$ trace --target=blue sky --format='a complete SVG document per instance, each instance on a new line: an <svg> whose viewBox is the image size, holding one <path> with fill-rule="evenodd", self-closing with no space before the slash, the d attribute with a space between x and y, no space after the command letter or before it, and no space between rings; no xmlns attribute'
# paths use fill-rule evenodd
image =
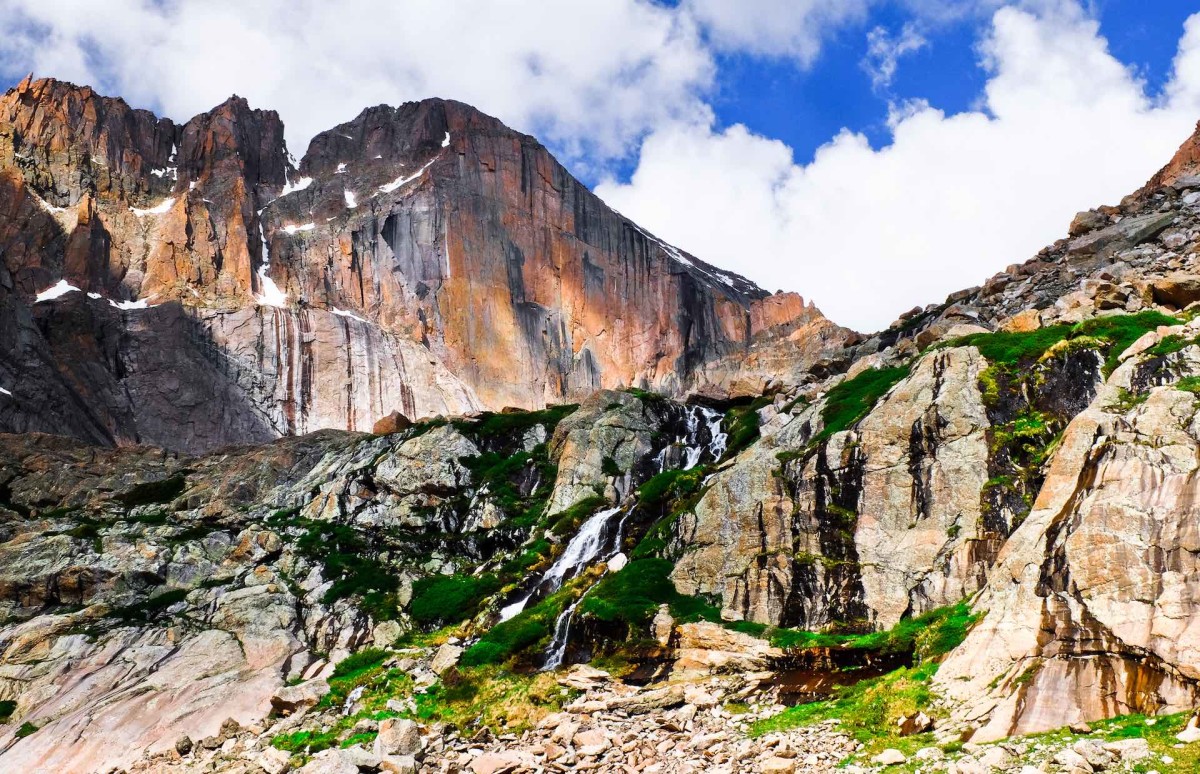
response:
<svg viewBox="0 0 1200 774"><path fill-rule="evenodd" d="M866 31L878 26L895 31L918 17L898 3L876 7L864 21L833 32L812 67L800 67L793 60L743 53L719 55L719 75L712 103L720 126L742 123L756 133L782 140L793 149L797 162L808 163L814 151L845 126L865 134L876 147L891 140L887 124L889 99L922 98L944 111L955 113L969 109L978 99L986 77L979 65L978 41L991 16L986 13L968 13L954 20L924 26L928 46L903 58L890 90L876 91L861 64L867 52ZM1113 54L1144 78L1150 91L1158 94L1169 77L1177 41L1186 19L1200 7L1184 0L1108 0L1091 4ZM617 175L627 179L637 159L633 156L616 163Z"/></svg>
<svg viewBox="0 0 1200 774"><path fill-rule="evenodd" d="M312 134L354 117L364 106L439 96L462 99L539 138L603 198L651 231L716 265L742 273L768 289L800 292L838 321L864 331L885 325L901 312L977 283L1061 236L1075 211L1121 199L1167 161L1200 116L1200 7L1176 0L578 0L563 4L549 0L341 0L176 0L170 3L123 0L80 4L71 0L0 0L0 78L12 85L27 72L85 83L181 122L237 93L282 114L293 154L301 156Z"/></svg>

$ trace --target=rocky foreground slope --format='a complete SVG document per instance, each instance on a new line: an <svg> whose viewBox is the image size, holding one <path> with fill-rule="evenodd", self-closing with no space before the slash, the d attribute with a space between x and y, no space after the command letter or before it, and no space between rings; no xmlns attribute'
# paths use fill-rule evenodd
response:
<svg viewBox="0 0 1200 774"><path fill-rule="evenodd" d="M1146 187L1117 205L1079 214L1062 241L974 287L808 361L802 335L787 346L759 338L748 350L758 365L787 360L794 372L753 397L688 403L638 388L602 389L550 408L443 415L366 434L336 429L200 453L105 445L35 433L0 435L0 768L36 771L440 772L583 771L817 772L834 770L985 772L1195 771L1200 765L1200 646L1195 485L1200 458L1200 131ZM32 324L88 311L81 291L25 309ZM216 294L195 309L175 308L182 325L223 302ZM318 162L305 159L314 182L282 199L323 191ZM689 372L698 375L745 350L728 349Z"/></svg>
<svg viewBox="0 0 1200 774"><path fill-rule="evenodd" d="M770 381L797 380L805 368L850 337L795 294L769 295L748 281L677 250L607 207L534 140L461 103L439 100L367 108L356 119L317 135L299 163L287 153L280 117L235 97L181 126L71 83L28 79L0 98L0 386L0 430L62 433L101 444L146 443L193 453L323 429L366 430L394 409L414 418L512 406L536 408L582 397L600 388L636 386L678 396L697 390L717 396L756 394Z"/></svg>

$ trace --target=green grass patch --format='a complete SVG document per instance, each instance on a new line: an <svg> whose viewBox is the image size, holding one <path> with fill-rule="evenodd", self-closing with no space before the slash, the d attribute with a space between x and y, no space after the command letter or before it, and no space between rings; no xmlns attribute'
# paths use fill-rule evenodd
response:
<svg viewBox="0 0 1200 774"><path fill-rule="evenodd" d="M352 654L337 664L329 679L336 679L353 677L379 665L388 657L388 652L378 648L366 648Z"/></svg>
<svg viewBox="0 0 1200 774"><path fill-rule="evenodd" d="M1200 394L1200 377L1196 376L1189 376L1181 379L1174 385L1175 389L1188 392L1195 394Z"/></svg>
<svg viewBox="0 0 1200 774"><path fill-rule="evenodd" d="M872 750L894 745L890 742L897 737L896 718L920 711L930 712L934 696L930 684L938 666L934 662L911 668L901 668L881 677L865 680L842 689L832 699L791 707L776 715L756 721L750 726L749 733L751 737L811 725L833 719L839 720L841 729Z"/></svg>
<svg viewBox="0 0 1200 774"><path fill-rule="evenodd" d="M822 411L823 429L814 440L819 442L829 438L834 434L848 429L865 417L884 394L908 375L911 368L907 366L879 369L869 369L858 374L854 378L843 381L828 391Z"/></svg>
<svg viewBox="0 0 1200 774"><path fill-rule="evenodd" d="M305 530L296 542L297 549L301 554L322 565L324 578L333 583L323 596L323 602L329 604L340 599L357 596L361 599L360 607L377 620L395 619L399 613L396 597L400 579L389 567L376 558L376 549L364 533L349 525L304 519L299 525Z"/></svg>
<svg viewBox="0 0 1200 774"><path fill-rule="evenodd" d="M477 421L457 421L453 423L460 432L478 437L491 439L509 437L520 434L537 425L545 426L549 435L560 421L578 409L578 404L563 404L536 411L519 411L504 413L485 412Z"/></svg>
<svg viewBox="0 0 1200 774"><path fill-rule="evenodd" d="M497 733L519 733L534 726L547 715L558 710L578 693L574 691L566 691L558 685L554 673L516 674L495 666L461 668L454 679L437 684L428 690L413 697L417 707L414 717L425 723L445 723L462 731L473 733L485 727Z"/></svg>
<svg viewBox="0 0 1200 774"><path fill-rule="evenodd" d="M338 731L333 729L324 732L316 731L298 731L277 736L272 741L272 746L276 748L290 753L312 755L327 749L337 746Z"/></svg>
<svg viewBox="0 0 1200 774"><path fill-rule="evenodd" d="M1130 315L1114 315L1094 318L1080 322L1073 327L1070 334L1071 338L1086 336L1102 339L1110 344L1103 371L1106 376L1112 373L1118 364L1118 357L1141 336L1161 326L1172 326L1181 324L1182 320L1149 310Z"/></svg>
<svg viewBox="0 0 1200 774"><path fill-rule="evenodd" d="M760 419L758 411L771 403L773 399L771 396L760 396L748 404L728 409L723 425L727 428L727 447L721 459L731 459L755 442L759 437L759 427Z"/></svg>
<svg viewBox="0 0 1200 774"><path fill-rule="evenodd" d="M899 738L896 719L920 711L935 715L931 681L943 656L962 643L970 629L981 616L972 614L967 603L958 603L900 622L889 631L858 635L829 635L797 632L805 646L869 648L884 653L912 652L915 666L897 669L885 675L840 688L831 699L796 706L752 724L748 732L754 737L836 719L840 721L840 728L865 746L859 756L869 756L888 746L908 750L930 744L927 736Z"/></svg>
<svg viewBox="0 0 1200 774"><path fill-rule="evenodd" d="M486 632L480 640L464 652L460 663L467 667L501 664L519 654L545 645L550 640L557 618L577 593L573 584L541 601L533 607L525 610L510 620L499 623Z"/></svg>
<svg viewBox="0 0 1200 774"><path fill-rule="evenodd" d="M38 727L29 722L24 722L15 733L15 738L20 739L30 736L38 730Z"/></svg>
<svg viewBox="0 0 1200 774"><path fill-rule="evenodd" d="M378 734L377 730L353 734L340 743L340 748L347 748L356 745L361 745L367 748L371 747Z"/></svg>
<svg viewBox="0 0 1200 774"><path fill-rule="evenodd" d="M1136 407L1145 403L1149 396L1149 392L1141 393L1136 393L1124 388L1119 388L1117 400L1105 407L1108 411L1119 413L1126 413Z"/></svg>
<svg viewBox="0 0 1200 774"><path fill-rule="evenodd" d="M921 662L936 659L957 647L965 638L970 629L981 616L973 613L967 603L963 602L930 611L914 618L904 619L887 631L850 634L781 629L745 622L729 625L734 629L770 640L774 646L786 649L803 649L816 647L872 650L885 654L899 654L912 653L916 661Z"/></svg>
<svg viewBox="0 0 1200 774"><path fill-rule="evenodd" d="M719 611L702 598L685 595L678 592L669 576L674 564L665 559L652 557L634 558L618 572L605 576L588 594L579 606L579 613L609 623L622 622L630 635L646 628L662 604L668 604L675 619L679 622L703 620L720 621Z"/></svg>
<svg viewBox="0 0 1200 774"><path fill-rule="evenodd" d="M953 347L975 346L993 367L1006 366L1011 367L1036 361L1061 341L1077 339L1092 339L1109 351L1103 369L1106 376L1115 369L1119 355L1144 334L1160 326L1181 324L1178 319L1153 311L1146 311L1130 315L1114 315L1091 318L1074 325L1064 324L1050 326L1027 332L995 332L974 334L949 341L939 346Z"/></svg>
<svg viewBox="0 0 1200 774"><path fill-rule="evenodd" d="M487 574L481 576L463 575L440 575L421 578L413 584L413 596L409 607L410 615L421 626L428 628L457 623L474 616L483 599L499 590L501 584L495 575Z"/></svg>
<svg viewBox="0 0 1200 774"><path fill-rule="evenodd" d="M1002 331L973 334L948 341L940 346L949 347L975 346L984 358L994 364L1013 364L1036 361L1051 347L1070 336L1072 326L1064 324L1040 328L1034 331L1022 332L1008 332Z"/></svg>

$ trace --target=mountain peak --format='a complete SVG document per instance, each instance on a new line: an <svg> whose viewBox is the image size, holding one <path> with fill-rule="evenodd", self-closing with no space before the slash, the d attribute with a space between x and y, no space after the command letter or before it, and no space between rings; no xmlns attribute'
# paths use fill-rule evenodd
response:
<svg viewBox="0 0 1200 774"><path fill-rule="evenodd" d="M395 409L413 417L513 406L531 408L578 399L602 388L636 386L676 395L698 392L717 397L757 393L783 369L793 378L849 335L795 295L771 296L751 282L679 250L611 209L563 167L539 141L462 102L436 98L372 108L313 138L303 159L293 169L279 115L235 95L181 126L71 83L27 81L0 101L0 170L25 184L0 189L0 211L42 211L36 232L8 232L8 237L45 246L32 261L26 249L11 249L15 291L0 306L12 314L76 310L35 336L39 364L65 364L27 377L55 406L5 419L28 429L64 430L101 443L146 441L188 451L327 428L366 430ZM35 303L39 293L62 282L85 291ZM740 358L782 330L770 357ZM134 304L129 317L111 317L110 304ZM181 378L196 386L193 394L163 387ZM174 430L185 415L188 434Z"/></svg>

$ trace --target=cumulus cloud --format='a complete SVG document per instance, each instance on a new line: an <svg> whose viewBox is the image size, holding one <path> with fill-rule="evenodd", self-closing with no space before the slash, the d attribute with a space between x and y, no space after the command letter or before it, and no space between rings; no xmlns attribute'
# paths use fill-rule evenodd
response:
<svg viewBox="0 0 1200 774"><path fill-rule="evenodd" d="M1074 211L1119 199L1142 184L1191 133L1200 111L1200 13L1189 19L1176 56L1173 78L1161 96L1147 95L1144 83L1109 53L1097 23L1072 2L1046 3L1033 8L1003 8L994 13L980 52L989 76L979 109L950 116L917 100L892 111L890 144L874 149L865 136L845 129L819 150L808 165L797 164L787 146L738 126L718 130L711 125L676 121L646 137L638 166L628 184L610 180L598 186L599 195L658 234L711 261L739 271L767 287L800 291L838 322L865 330L878 329L909 307L938 301L947 293L977 283L1011 263L1023 261L1062 234Z"/></svg>
<svg viewBox="0 0 1200 774"><path fill-rule="evenodd" d="M685 0L684 9L692 14L705 29L712 42L720 49L791 58L807 66L816 58L825 39L830 33L849 22L864 19L871 3L867 0L737 0Z"/></svg>
<svg viewBox="0 0 1200 774"><path fill-rule="evenodd" d="M406 0L402 2L295 0L181 0L165 3L125 0L96 3L67 0L0 0L5 35L0 40L0 66L12 78L29 71L90 84L181 120L213 107L236 91L256 106L278 109L287 124L289 142L299 155L313 134L356 115L365 106L441 95L466 101L552 143L578 161L596 163L628 153L642 133L669 120L705 121L710 112L702 97L712 84L716 68L693 15L644 0L601 0L555 3L532 0Z"/></svg>
<svg viewBox="0 0 1200 774"><path fill-rule="evenodd" d="M867 52L862 62L862 66L869 76L875 89L881 91L890 88L896 73L899 61L904 56L928 46L928 41L917 29L916 25L910 22L903 25L900 31L894 35L882 26L876 26L867 33Z"/></svg>

